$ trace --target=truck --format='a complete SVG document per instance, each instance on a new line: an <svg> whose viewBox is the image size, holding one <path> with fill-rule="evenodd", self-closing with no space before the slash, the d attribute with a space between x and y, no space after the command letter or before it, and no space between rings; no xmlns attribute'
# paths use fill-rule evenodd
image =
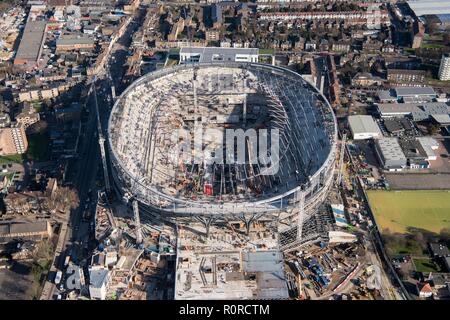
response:
<svg viewBox="0 0 450 320"><path fill-rule="evenodd" d="M62 277L62 271L58 271L56 274L54 282L57 286L61 281Z"/></svg>

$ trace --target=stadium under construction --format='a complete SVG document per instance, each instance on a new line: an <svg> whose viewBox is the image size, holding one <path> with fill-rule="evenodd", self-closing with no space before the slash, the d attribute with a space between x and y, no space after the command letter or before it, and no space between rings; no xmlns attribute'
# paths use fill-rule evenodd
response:
<svg viewBox="0 0 450 320"><path fill-rule="evenodd" d="M180 65L162 69L143 76L126 89L116 101L109 119L107 144L114 189L121 199L132 203L136 216L151 213L169 221L176 221L194 219L203 223L208 231L209 224L231 221L243 221L248 231L251 223L262 219L278 221L287 217L298 221L281 230L287 235L292 234L293 238L285 243L302 238L302 230L315 219L314 215L325 199L333 182L336 154L337 132L336 120L330 105L321 93L298 74L285 68L254 63L217 62L211 63ZM210 161L221 153L227 160L231 152L216 140L204 135L199 146L194 137L199 127L205 132L211 128L222 134L223 142L227 128L245 132L278 129L279 156L268 153L269 162L263 163L254 159L260 148L249 142L253 136L244 137L245 162ZM203 161L194 161L197 150L203 151ZM187 151L195 156L187 160L179 155ZM189 135L175 135L182 130ZM269 149L275 142L269 138ZM236 153L230 156L235 160ZM278 170L267 170L274 167Z"/></svg>

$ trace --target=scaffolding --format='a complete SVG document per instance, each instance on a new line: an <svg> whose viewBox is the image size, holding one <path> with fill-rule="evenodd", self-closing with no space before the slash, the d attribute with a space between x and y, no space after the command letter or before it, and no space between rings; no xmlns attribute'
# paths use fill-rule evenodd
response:
<svg viewBox="0 0 450 320"><path fill-rule="evenodd" d="M324 97L297 74L287 69L265 65L232 63L213 63L196 65L181 65L157 71L139 79L126 90L114 105L109 124L109 143L114 184L121 194L129 194L143 205L161 214L177 216L205 216L228 215L237 218L244 212L252 216L259 216L264 213L270 214L298 208L300 203L306 219L323 200L332 181L336 143L336 122L330 106ZM222 134L228 129L278 129L280 149L277 163L262 164L254 159L255 149L249 138L246 143L246 163L209 162L197 163L180 159L181 150L192 152L207 150L212 159L222 151L226 158L225 148L212 139L204 139L200 147L191 137L173 136L179 128L191 133L200 128L205 130L217 127ZM276 173L268 175L264 174L274 164L280 168Z"/></svg>
<svg viewBox="0 0 450 320"><path fill-rule="evenodd" d="M139 204L137 200L133 200L132 203L133 212L134 216L136 232L136 244L141 244L143 240L142 237L142 233L140 220L139 209Z"/></svg>
<svg viewBox="0 0 450 320"><path fill-rule="evenodd" d="M339 157L338 172L338 176L336 180L336 184L339 188L340 187L342 180L342 176L344 168L344 163L345 147L347 136L346 132L345 134L344 132L341 141Z"/></svg>

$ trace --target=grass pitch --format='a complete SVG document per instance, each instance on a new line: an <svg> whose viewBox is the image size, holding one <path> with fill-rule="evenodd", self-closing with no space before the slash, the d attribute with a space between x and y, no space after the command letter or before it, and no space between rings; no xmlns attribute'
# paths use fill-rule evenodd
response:
<svg viewBox="0 0 450 320"><path fill-rule="evenodd" d="M416 257L413 261L416 268L416 271L421 272L443 272L443 271L436 263L431 260L433 259L426 258L420 259L416 259Z"/></svg>
<svg viewBox="0 0 450 320"><path fill-rule="evenodd" d="M427 230L431 232L438 233L444 228L450 228L450 191L437 191L420 190L416 191L368 191L369 201L377 223L382 232L388 229L394 233L407 233L409 227Z"/></svg>

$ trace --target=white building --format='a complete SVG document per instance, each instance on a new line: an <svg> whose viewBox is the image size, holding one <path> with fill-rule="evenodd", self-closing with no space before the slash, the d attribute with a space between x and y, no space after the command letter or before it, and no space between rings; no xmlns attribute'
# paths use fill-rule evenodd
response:
<svg viewBox="0 0 450 320"><path fill-rule="evenodd" d="M255 48L235 48L213 47L188 47L186 48L181 48L180 53L180 64L196 62L204 63L217 62L224 62L228 61L235 62L252 62L257 63L258 61L259 49Z"/></svg>
<svg viewBox="0 0 450 320"><path fill-rule="evenodd" d="M90 299L105 300L109 284L111 278L110 271L106 269L99 269L97 270L90 270L90 285L89 287Z"/></svg>
<svg viewBox="0 0 450 320"><path fill-rule="evenodd" d="M375 150L379 160L382 164L383 168L390 171L400 171L407 167L407 159L404 154L400 145L397 138L390 137L388 138L383 138L376 140L375 146Z"/></svg>
<svg viewBox="0 0 450 320"><path fill-rule="evenodd" d="M348 119L349 124L354 140L361 140L375 138L380 138L382 135L381 131L379 127L372 117L373 116L367 115L356 115L352 116L349 116Z"/></svg>
<svg viewBox="0 0 450 320"><path fill-rule="evenodd" d="M439 71L438 75L439 79L439 80L446 81L450 80L450 54L448 53L442 55Z"/></svg>
<svg viewBox="0 0 450 320"><path fill-rule="evenodd" d="M329 243L352 243L357 241L357 239L356 235L347 232L339 231L329 231L328 235L329 237Z"/></svg>
<svg viewBox="0 0 450 320"><path fill-rule="evenodd" d="M106 253L105 260L105 265L109 267L114 265L116 264L118 259L117 256L117 252L115 251L109 251Z"/></svg>
<svg viewBox="0 0 450 320"><path fill-rule="evenodd" d="M430 137L418 137L417 139L426 153L427 155L427 160L429 161L433 161L437 159L437 156L434 150L437 150L439 147L439 142L434 139Z"/></svg>
<svg viewBox="0 0 450 320"><path fill-rule="evenodd" d="M346 227L348 226L348 222L345 216L344 209L344 205L340 204L331 204L331 206L332 212L336 222L336 225L340 227Z"/></svg>

